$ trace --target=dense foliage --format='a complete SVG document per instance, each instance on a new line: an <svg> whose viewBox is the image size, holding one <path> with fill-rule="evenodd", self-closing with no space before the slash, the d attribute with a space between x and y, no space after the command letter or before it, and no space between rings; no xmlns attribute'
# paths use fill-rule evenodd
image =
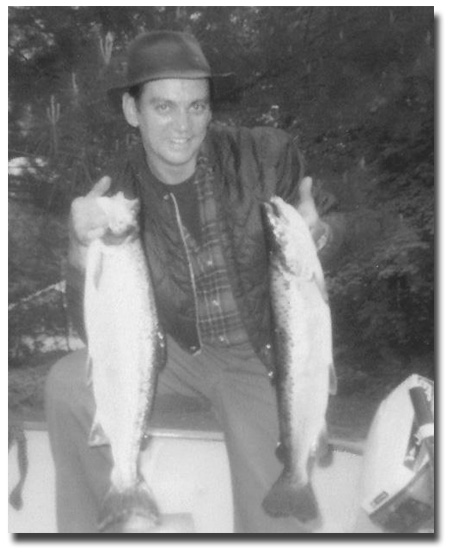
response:
<svg viewBox="0 0 450 555"><path fill-rule="evenodd" d="M388 349L412 353L433 350L434 332L434 20L432 7L10 7L9 12L9 159L26 158L27 171L10 177L9 190L13 208L10 212L10 293L11 301L60 280L65 248L64 220L71 198L87 191L111 159L133 139L133 133L105 102L104 87L112 73L113 60L121 54L128 40L143 29L185 29L198 36L215 71L235 71L240 81L234 96L216 106L216 117L225 122L252 125L271 125L287 129L305 152L310 171L329 206L335 206L349 223L345 246L329 278L338 349L354 349L366 356Z"/></svg>

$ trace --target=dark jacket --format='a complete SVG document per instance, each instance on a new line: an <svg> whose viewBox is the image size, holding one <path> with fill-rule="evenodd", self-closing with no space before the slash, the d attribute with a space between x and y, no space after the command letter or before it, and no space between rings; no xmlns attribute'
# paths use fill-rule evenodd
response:
<svg viewBox="0 0 450 555"><path fill-rule="evenodd" d="M271 343L272 326L269 287L267 244L264 236L261 203L276 194L293 204L298 201L298 184L304 173L302 157L288 134L273 128L246 129L211 125L201 155L206 156L209 168L213 173L221 238L230 281L243 323L254 349L269 369L272 368ZM122 162L112 176L112 193L122 189L128 197L138 196L141 201L141 223L145 248L154 285L160 319L164 329L184 348L193 353L201 348L196 322L188 317L195 311L186 309L195 303L194 287L190 274L188 261L172 198L157 188L146 186L151 178L142 147L139 147Z"/></svg>

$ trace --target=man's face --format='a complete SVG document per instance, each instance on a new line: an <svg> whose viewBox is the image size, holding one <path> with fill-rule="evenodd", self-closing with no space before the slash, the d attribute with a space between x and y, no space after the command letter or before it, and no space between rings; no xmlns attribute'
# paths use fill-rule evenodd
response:
<svg viewBox="0 0 450 555"><path fill-rule="evenodd" d="M150 167L158 178L170 184L183 181L194 173L198 153L206 134L211 117L209 98L209 84L207 79L164 79L146 83L138 100L134 100L129 94L124 95L123 109L128 123L139 128Z"/></svg>

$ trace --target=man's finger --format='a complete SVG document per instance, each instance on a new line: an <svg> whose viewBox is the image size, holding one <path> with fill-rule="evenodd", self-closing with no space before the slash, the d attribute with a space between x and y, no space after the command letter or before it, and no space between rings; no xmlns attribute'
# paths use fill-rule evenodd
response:
<svg viewBox="0 0 450 555"><path fill-rule="evenodd" d="M313 182L312 178L308 176L302 179L299 185L299 189L300 199L298 207L298 210L307 223L310 227L315 225L319 218L314 199L312 193L312 188Z"/></svg>
<svg viewBox="0 0 450 555"><path fill-rule="evenodd" d="M300 202L304 202L306 201L313 200L312 193L312 188L313 182L312 178L308 176L302 179L299 186L300 196Z"/></svg>
<svg viewBox="0 0 450 555"><path fill-rule="evenodd" d="M109 189L111 184L111 177L107 176L104 176L96 183L86 196L90 198L103 196Z"/></svg>

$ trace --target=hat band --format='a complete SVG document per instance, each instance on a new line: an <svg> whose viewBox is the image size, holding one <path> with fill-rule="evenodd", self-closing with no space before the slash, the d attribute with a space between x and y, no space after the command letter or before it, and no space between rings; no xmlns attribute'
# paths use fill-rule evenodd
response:
<svg viewBox="0 0 450 555"><path fill-rule="evenodd" d="M187 69L178 71L172 70L156 71L151 71L146 74L142 74L133 78L132 76L128 76L127 83L128 81L128 86L132 86L144 83L150 81L168 79L207 79L212 77L211 73L209 72L198 70L185 70Z"/></svg>

